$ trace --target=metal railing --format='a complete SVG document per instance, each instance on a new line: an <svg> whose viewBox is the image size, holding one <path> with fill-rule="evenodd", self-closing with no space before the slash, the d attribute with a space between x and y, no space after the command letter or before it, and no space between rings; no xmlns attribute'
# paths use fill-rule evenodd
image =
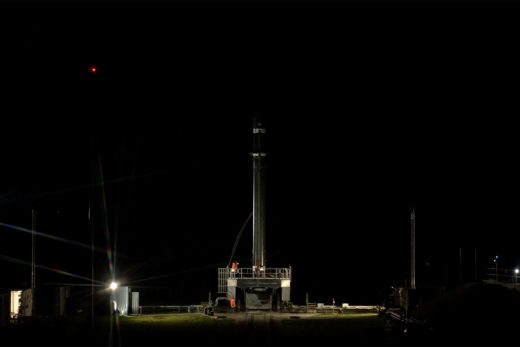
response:
<svg viewBox="0 0 520 347"><path fill-rule="evenodd" d="M520 290L519 276L514 269L508 269L496 268L498 267L493 268L489 267L490 268L486 268L486 272L484 273L483 280L485 283L501 285L502 286L511 289Z"/></svg>
<svg viewBox="0 0 520 347"><path fill-rule="evenodd" d="M291 268L267 268L263 271L256 271L251 268L239 268L234 271L231 268L229 271L229 278L264 278L285 279L291 279Z"/></svg>
<svg viewBox="0 0 520 347"><path fill-rule="evenodd" d="M139 314L163 314L184 313L204 313L204 305L188 305L186 306L139 306Z"/></svg>
<svg viewBox="0 0 520 347"><path fill-rule="evenodd" d="M483 279L488 282L506 283L513 284L517 284L519 279L520 279L520 275L515 273L513 269L508 269L487 267L485 271Z"/></svg>
<svg viewBox="0 0 520 347"><path fill-rule="evenodd" d="M218 268L218 293L227 293L227 280L230 279L282 279L291 280L292 276L292 271L290 267L286 268L266 268L262 271L251 268L242 268L234 269L226 267L227 268Z"/></svg>
<svg viewBox="0 0 520 347"><path fill-rule="evenodd" d="M218 268L218 293L223 294L223 293L227 293L227 281L230 276L229 274L231 269L227 268Z"/></svg>

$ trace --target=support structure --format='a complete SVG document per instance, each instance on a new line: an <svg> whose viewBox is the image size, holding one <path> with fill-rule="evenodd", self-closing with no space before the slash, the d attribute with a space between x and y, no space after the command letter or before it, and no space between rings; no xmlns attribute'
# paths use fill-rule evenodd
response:
<svg viewBox="0 0 520 347"><path fill-rule="evenodd" d="M32 221L31 226L32 230L31 243L32 252L31 261L31 290L33 290L34 291L36 283L36 258L35 260L36 252L36 242L35 238L36 224L36 212L34 208L32 210Z"/></svg>
<svg viewBox="0 0 520 347"><path fill-rule="evenodd" d="M260 121L255 118L253 122L253 150L251 154L253 161L253 232L252 263L250 268L244 267L239 268L235 266L218 269L218 292L226 295L228 299L235 299L239 309L254 310L273 310L278 310L289 303L290 299L291 268L267 268L265 254L266 217L265 208L265 171L267 154L263 147L263 140L266 130Z"/></svg>
<svg viewBox="0 0 520 347"><path fill-rule="evenodd" d="M415 241L415 212L416 211L412 210L411 217L411 289L416 289L416 272Z"/></svg>

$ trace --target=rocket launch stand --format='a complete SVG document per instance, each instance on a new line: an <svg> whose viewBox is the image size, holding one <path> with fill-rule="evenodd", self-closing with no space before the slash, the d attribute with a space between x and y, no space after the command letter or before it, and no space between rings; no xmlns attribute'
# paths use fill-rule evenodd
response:
<svg viewBox="0 0 520 347"><path fill-rule="evenodd" d="M265 181L266 153L263 149L263 137L267 131L256 117L253 122L253 151L251 155L253 159L253 242L252 267L248 268L227 267L218 269L218 292L226 295L228 300L235 299L239 309L254 310L279 310L290 301L291 268L266 268L265 261Z"/></svg>
<svg viewBox="0 0 520 347"><path fill-rule="evenodd" d="M218 290L220 294L226 294L228 299L235 298L237 302L238 306L241 310L273 310L278 311L289 303L290 299L291 268L266 268L257 270L250 268L244 268L232 269L228 268L218 268Z"/></svg>

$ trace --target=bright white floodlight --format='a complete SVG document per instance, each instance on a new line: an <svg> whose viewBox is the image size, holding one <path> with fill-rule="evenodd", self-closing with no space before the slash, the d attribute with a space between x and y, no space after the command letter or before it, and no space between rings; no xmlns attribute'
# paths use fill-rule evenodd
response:
<svg viewBox="0 0 520 347"><path fill-rule="evenodd" d="M110 289L114 291L114 290L118 288L118 284L116 282L112 282L109 287Z"/></svg>

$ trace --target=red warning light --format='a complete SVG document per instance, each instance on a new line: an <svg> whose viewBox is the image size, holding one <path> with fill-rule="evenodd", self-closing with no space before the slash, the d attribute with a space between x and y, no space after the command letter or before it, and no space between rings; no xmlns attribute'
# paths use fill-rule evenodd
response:
<svg viewBox="0 0 520 347"><path fill-rule="evenodd" d="M89 70L92 74L96 74L97 72L97 67L95 66L91 66Z"/></svg>

